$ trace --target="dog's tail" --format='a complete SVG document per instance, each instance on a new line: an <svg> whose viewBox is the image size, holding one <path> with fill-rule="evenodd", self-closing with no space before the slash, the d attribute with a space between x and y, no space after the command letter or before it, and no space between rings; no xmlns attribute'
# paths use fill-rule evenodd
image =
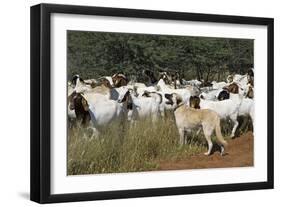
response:
<svg viewBox="0 0 281 207"><path fill-rule="evenodd" d="M220 123L220 119L221 118L217 117L215 129L217 139L223 146L227 146L228 143L225 141L222 135L221 130Z"/></svg>

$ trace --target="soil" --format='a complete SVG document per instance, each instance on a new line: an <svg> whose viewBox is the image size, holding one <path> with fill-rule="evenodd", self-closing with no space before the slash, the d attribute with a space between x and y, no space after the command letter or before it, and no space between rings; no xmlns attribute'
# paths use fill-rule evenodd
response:
<svg viewBox="0 0 281 207"><path fill-rule="evenodd" d="M232 167L240 167L253 166L254 162L253 156L254 152L253 153L254 147L254 140L252 132L248 132L234 139L228 140L228 145L225 151L226 152L224 156L220 156L219 147L215 147L213 154L209 156L204 155L204 153L192 156L187 159L173 161L173 162L165 160L159 161L158 166L159 166L158 170L168 170L191 169L213 168Z"/></svg>

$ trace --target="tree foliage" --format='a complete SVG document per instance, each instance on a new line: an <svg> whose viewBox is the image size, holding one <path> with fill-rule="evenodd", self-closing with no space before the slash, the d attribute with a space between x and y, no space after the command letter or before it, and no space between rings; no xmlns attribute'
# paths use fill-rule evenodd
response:
<svg viewBox="0 0 281 207"><path fill-rule="evenodd" d="M96 78L101 76L110 75L120 71L126 74L128 77L133 76L141 77L141 71L144 69L149 69L156 72L162 70L177 71L186 79L223 80L224 80L227 74L232 73L238 73L243 74L251 67L253 67L253 53L254 41L249 39L216 38L206 37L175 36L167 35L157 35L139 34L117 33L75 31L67 31L67 58L68 80L75 74L79 74L85 78Z"/></svg>

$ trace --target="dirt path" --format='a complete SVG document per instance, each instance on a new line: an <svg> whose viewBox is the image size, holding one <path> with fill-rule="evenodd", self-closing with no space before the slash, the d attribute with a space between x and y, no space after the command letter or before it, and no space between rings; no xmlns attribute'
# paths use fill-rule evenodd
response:
<svg viewBox="0 0 281 207"><path fill-rule="evenodd" d="M192 169L208 168L231 167L238 167L253 166L253 147L254 141L252 132L248 132L238 137L228 141L228 146L226 149L226 155L221 157L218 151L213 154L209 156L205 156L203 153L199 155L193 156L187 159L183 160L174 161L174 162L164 160L159 162L159 170Z"/></svg>

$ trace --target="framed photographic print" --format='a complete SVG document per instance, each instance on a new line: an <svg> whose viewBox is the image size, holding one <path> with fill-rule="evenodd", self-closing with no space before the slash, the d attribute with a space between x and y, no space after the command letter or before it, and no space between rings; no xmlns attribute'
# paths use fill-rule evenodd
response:
<svg viewBox="0 0 281 207"><path fill-rule="evenodd" d="M110 199L248 190L273 188L273 19L269 18L234 16L126 9L47 4L31 6L31 200L41 203Z"/></svg>

